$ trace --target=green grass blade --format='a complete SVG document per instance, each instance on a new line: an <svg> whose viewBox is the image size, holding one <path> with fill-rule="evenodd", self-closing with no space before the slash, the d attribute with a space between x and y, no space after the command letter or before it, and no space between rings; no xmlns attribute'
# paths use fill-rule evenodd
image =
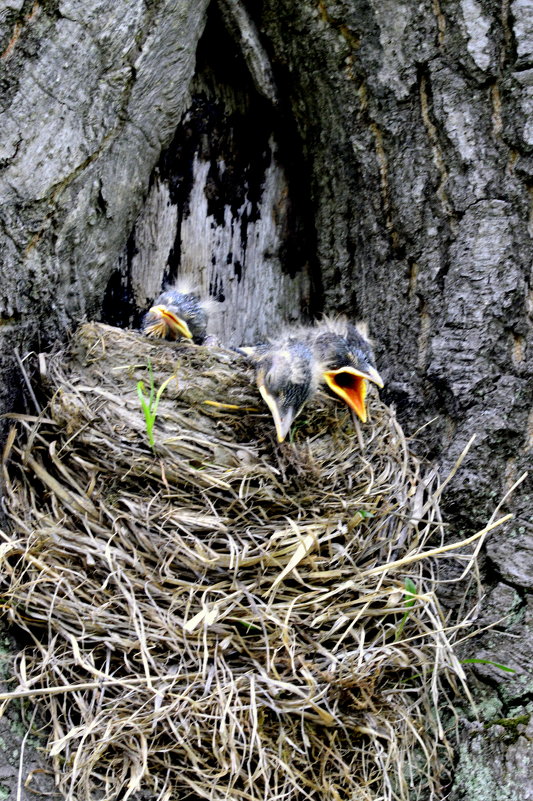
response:
<svg viewBox="0 0 533 801"><path fill-rule="evenodd" d="M144 394L144 384L142 380L137 383L137 392L141 406L146 419L147 412L149 414L150 410Z"/></svg>
<svg viewBox="0 0 533 801"><path fill-rule="evenodd" d="M169 383L175 376L173 374L164 381L156 392L155 387L153 373L151 362L148 359L148 367L150 379L150 394L148 400L144 392L144 384L142 380L137 382L137 392L145 420L146 431L150 447L153 451L155 447L155 442L153 433L158 407L162 394Z"/></svg>
<svg viewBox="0 0 533 801"><path fill-rule="evenodd" d="M404 592L406 600L405 601L405 611L399 624L395 636L394 641L397 642L401 636L412 607L416 600L416 586L410 578L406 578L404 584L405 589Z"/></svg>
<svg viewBox="0 0 533 801"><path fill-rule="evenodd" d="M169 383L174 377L174 374L164 381L162 385L159 388L155 397L155 400L152 411L154 418L157 414L158 405L163 392L165 390Z"/></svg>
<svg viewBox="0 0 533 801"><path fill-rule="evenodd" d="M153 371L152 364L150 359L147 359L147 363L149 375L150 388L149 405L151 412L155 396L155 387Z"/></svg>
<svg viewBox="0 0 533 801"><path fill-rule="evenodd" d="M153 449L155 444L153 434L153 428L155 420L155 414L150 407L150 402L146 398L144 394L144 383L140 380L137 384L137 392L141 406L144 415L146 431L148 438L150 447Z"/></svg>
<svg viewBox="0 0 533 801"><path fill-rule="evenodd" d="M516 670L507 666L495 662L490 660L478 658L469 658L469 659L460 660L460 664L485 664L493 666L501 670L506 672L515 673Z"/></svg>

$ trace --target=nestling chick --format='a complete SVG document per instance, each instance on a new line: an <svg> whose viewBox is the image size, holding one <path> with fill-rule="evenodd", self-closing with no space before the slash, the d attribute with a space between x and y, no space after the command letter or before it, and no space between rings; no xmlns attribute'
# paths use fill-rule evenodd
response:
<svg viewBox="0 0 533 801"><path fill-rule="evenodd" d="M342 317L336 320L326 319L315 326L313 331L312 348L316 361L321 365L322 379L335 394L343 400L358 416L365 423L367 419L367 414L365 401L368 389L368 380L382 388L384 384L375 366L373 350L367 336L366 328L362 325L355 326Z"/></svg>
<svg viewBox="0 0 533 801"><path fill-rule="evenodd" d="M262 397L272 413L279 443L284 441L294 420L300 412L304 404L316 391L319 380L320 372L317 368L312 350L302 341L291 336L287 336L277 342L252 348L239 349L255 361L257 386Z"/></svg>
<svg viewBox="0 0 533 801"><path fill-rule="evenodd" d="M196 294L180 287L174 287L168 289L159 296L144 317L141 326L141 331L149 337L176 340L182 338L191 339L196 344L202 344L206 338L207 334L208 313L210 302L201 300Z"/></svg>

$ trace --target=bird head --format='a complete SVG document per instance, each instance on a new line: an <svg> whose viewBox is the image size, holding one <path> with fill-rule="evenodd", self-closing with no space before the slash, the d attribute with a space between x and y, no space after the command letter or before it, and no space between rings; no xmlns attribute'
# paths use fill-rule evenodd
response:
<svg viewBox="0 0 533 801"><path fill-rule="evenodd" d="M143 326L143 330L146 335L152 337L176 340L182 337L189 339L193 336L186 321L176 313L176 310L163 304L159 304L150 308L144 319Z"/></svg>
<svg viewBox="0 0 533 801"><path fill-rule="evenodd" d="M184 282L180 282L180 284L166 289L156 300L145 316L142 323L142 332L151 337L162 338L170 340L184 339L192 339L195 344L201 344L206 340L209 314L212 310L212 304L209 300L200 298L194 291L190 291Z"/></svg>
<svg viewBox="0 0 533 801"><path fill-rule="evenodd" d="M305 343L293 340L289 340L279 345L265 346L258 348L254 357L256 364L256 379L259 392L270 410L274 421L278 442L284 441L294 420L297 416L305 403L315 391L318 383L313 353Z"/></svg>
<svg viewBox="0 0 533 801"><path fill-rule="evenodd" d="M327 320L317 326L313 349L322 366L322 378L329 388L351 408L364 423L367 419L366 400L369 381L382 388L384 383L375 366L372 346L361 329L341 318L335 321Z"/></svg>

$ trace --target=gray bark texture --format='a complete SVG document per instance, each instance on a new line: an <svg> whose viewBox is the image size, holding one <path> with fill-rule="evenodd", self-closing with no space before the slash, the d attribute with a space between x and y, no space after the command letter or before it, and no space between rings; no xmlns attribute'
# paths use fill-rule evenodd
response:
<svg viewBox="0 0 533 801"><path fill-rule="evenodd" d="M187 91L194 71L196 46L205 21L206 0L118 0L112 3L61 0L47 3L5 2L0 15L0 30L3 66L0 158L3 166L0 184L3 277L0 298L2 352L8 360L14 345L37 344L37 335L45 342L58 332L64 332L82 317L98 314L113 259L123 247L146 194L150 173L164 143L168 142L186 106ZM6 380L2 386L4 407L13 401L14 385Z"/></svg>
<svg viewBox="0 0 533 801"><path fill-rule="evenodd" d="M497 502L531 463L533 440L532 251L533 125L533 16L530 0L422 0L416 3L397 0L218 0L141 0L28 2L13 0L0 4L1 61L0 222L2 273L0 328L2 363L1 405L4 412L13 406L18 388L12 350L42 347L86 317L133 326L164 283L183 276L218 302L212 332L229 344L253 344L286 322L337 312L368 320L386 393L408 434L432 421L413 438L416 449L447 472L474 433L477 438L446 496L452 540L485 523ZM497 624L467 645L466 656L502 663L517 671L511 675L486 664L470 668L480 714L462 729L451 801L510 801L533 798L531 761L532 661L533 491L530 479L522 483L507 505L515 519L489 538L483 564L487 599L478 624Z"/></svg>

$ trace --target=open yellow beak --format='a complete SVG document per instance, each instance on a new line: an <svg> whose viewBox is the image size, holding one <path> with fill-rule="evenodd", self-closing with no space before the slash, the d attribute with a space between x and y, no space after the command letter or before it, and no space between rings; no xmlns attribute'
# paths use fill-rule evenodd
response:
<svg viewBox="0 0 533 801"><path fill-rule="evenodd" d="M166 307L161 305L150 308L149 313L154 314L162 320L175 337L181 336L192 340L192 334L186 322L177 316Z"/></svg>
<svg viewBox="0 0 533 801"><path fill-rule="evenodd" d="M323 377L330 389L344 401L350 408L354 410L362 422L367 422L367 416L365 401L368 389L367 382L371 381L381 388L384 386L383 382L378 372L374 368L370 367L367 372L360 371L351 367L343 367L336 370L324 371Z"/></svg>

